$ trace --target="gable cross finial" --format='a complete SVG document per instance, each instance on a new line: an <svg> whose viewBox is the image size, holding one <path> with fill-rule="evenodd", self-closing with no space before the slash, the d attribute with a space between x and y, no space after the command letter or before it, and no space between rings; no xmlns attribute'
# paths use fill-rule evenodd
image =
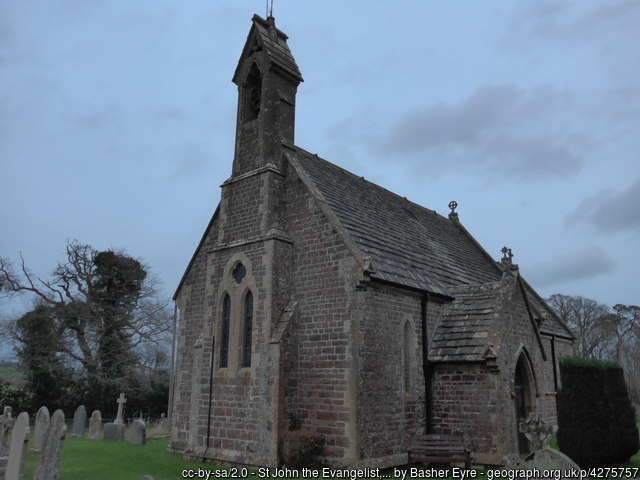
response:
<svg viewBox="0 0 640 480"><path fill-rule="evenodd" d="M267 18L269 18L273 16L273 0L266 0L266 14Z"/></svg>
<svg viewBox="0 0 640 480"><path fill-rule="evenodd" d="M458 219L458 215L455 211L456 207L457 209L458 204L455 200L451 200L453 201L449 202L448 206L451 210L452 211L448 214L449 219L456 220Z"/></svg>
<svg viewBox="0 0 640 480"><path fill-rule="evenodd" d="M511 248L504 246L501 250L503 256L501 260L501 264L508 269L512 269L514 266L512 260L513 254Z"/></svg>

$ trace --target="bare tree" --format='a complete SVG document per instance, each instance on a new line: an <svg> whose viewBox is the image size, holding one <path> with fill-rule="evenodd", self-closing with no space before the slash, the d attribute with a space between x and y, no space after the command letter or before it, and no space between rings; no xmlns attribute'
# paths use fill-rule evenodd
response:
<svg viewBox="0 0 640 480"><path fill-rule="evenodd" d="M640 361L640 307L618 304L613 307L615 314L609 315L607 325L611 334L615 348L615 358L617 363L622 367L632 395L636 400L640 399L640 366L638 362Z"/></svg>
<svg viewBox="0 0 640 480"><path fill-rule="evenodd" d="M79 362L90 375L105 378L112 378L123 375L137 364L136 347L146 343L159 343L171 328L171 316L167 302L158 299L155 280L147 275L146 267L136 260L121 252L108 251L98 252L88 245L82 245L75 241L67 241L65 261L58 264L47 281L30 273L21 255L17 274L9 261L0 257L0 283L5 292L16 294L30 294L37 298L39 303L50 308L55 319L56 333L59 337L59 350L69 358Z"/></svg>
<svg viewBox="0 0 640 480"><path fill-rule="evenodd" d="M607 319L612 313L608 306L587 298L579 296L570 296L558 294L554 294L547 300L549 304L561 318L570 328L576 336L575 351L576 355L587 358L606 360L610 358L612 345L610 328L607 324Z"/></svg>
<svg viewBox="0 0 640 480"><path fill-rule="evenodd" d="M636 401L640 401L640 307L617 304L611 309L605 305L584 297L555 294L548 299L548 303L568 325L576 336L575 353L581 357L615 362L622 367L632 398Z"/></svg>

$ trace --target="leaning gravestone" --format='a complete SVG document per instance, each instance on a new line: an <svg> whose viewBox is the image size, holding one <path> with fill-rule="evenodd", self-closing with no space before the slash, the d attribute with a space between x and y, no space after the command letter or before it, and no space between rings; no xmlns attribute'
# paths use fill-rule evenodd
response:
<svg viewBox="0 0 640 480"><path fill-rule="evenodd" d="M26 454L28 438L30 433L29 424L29 417L26 412L22 412L17 417L11 433L11 443L7 465L5 473L5 480L20 480L24 477L22 473Z"/></svg>
<svg viewBox="0 0 640 480"><path fill-rule="evenodd" d="M134 445L146 445L146 424L142 419L138 419L133 422L129 434L129 444Z"/></svg>
<svg viewBox="0 0 640 480"><path fill-rule="evenodd" d="M87 415L85 405L80 405L75 411L72 425L71 436L75 438L79 438L83 436L85 428Z"/></svg>
<svg viewBox="0 0 640 480"><path fill-rule="evenodd" d="M40 451L48 429L50 420L50 415L47 407L43 406L38 411L36 415L32 447L31 448L36 451Z"/></svg>
<svg viewBox="0 0 640 480"><path fill-rule="evenodd" d="M103 427L102 422L101 412L98 410L94 410L90 418L89 427L89 433L88 438L94 440L100 439L102 432Z"/></svg>
<svg viewBox="0 0 640 480"><path fill-rule="evenodd" d="M64 413L60 410L56 410L52 416L48 431L44 441L38 465L33 480L58 480L58 468L67 428L65 421Z"/></svg>

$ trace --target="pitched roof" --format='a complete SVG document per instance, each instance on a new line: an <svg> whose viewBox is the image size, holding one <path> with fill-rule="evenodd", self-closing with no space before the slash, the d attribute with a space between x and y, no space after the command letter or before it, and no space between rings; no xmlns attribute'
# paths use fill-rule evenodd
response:
<svg viewBox="0 0 640 480"><path fill-rule="evenodd" d="M501 271L495 263L458 223L414 203L297 147L287 156L299 174L315 192L318 199L328 205L364 257L371 258L373 272L371 277L448 296L450 287L461 285L474 285L494 282L501 280Z"/></svg>
<svg viewBox="0 0 640 480"><path fill-rule="evenodd" d="M286 34L275 27L275 21L272 16L266 20L255 14L252 19L253 25L249 32L241 57L249 56L253 47L251 40L255 37L260 47L264 49L271 62L298 80L303 81L302 75L292 54L286 42L288 38ZM242 62L239 63L234 74L233 81L236 82L240 67Z"/></svg>
<svg viewBox="0 0 640 480"><path fill-rule="evenodd" d="M429 349L429 360L434 362L443 361L481 361L487 347L487 339L494 320L494 315L500 290L500 282L488 283L490 284L479 285L451 287L450 292L455 298L446 308L435 330L433 339Z"/></svg>
<svg viewBox="0 0 640 480"><path fill-rule="evenodd" d="M486 346L486 337L503 271L498 265L457 220L452 220L414 203L297 147L288 147L285 155L300 177L335 221L337 229L342 230L358 257L369 260L373 278L454 298L453 303L448 307L434 338L430 354L436 359L481 360ZM537 313L547 313L539 328L542 333L572 339L572 334L530 286L526 284L527 297Z"/></svg>

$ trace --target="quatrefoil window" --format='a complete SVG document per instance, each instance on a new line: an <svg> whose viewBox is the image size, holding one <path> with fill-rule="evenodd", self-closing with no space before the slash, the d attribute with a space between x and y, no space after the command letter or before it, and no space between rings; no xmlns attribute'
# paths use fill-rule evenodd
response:
<svg viewBox="0 0 640 480"><path fill-rule="evenodd" d="M238 263L235 267L232 272L232 275L237 284L241 283L244 278L246 275L246 268L242 263Z"/></svg>

